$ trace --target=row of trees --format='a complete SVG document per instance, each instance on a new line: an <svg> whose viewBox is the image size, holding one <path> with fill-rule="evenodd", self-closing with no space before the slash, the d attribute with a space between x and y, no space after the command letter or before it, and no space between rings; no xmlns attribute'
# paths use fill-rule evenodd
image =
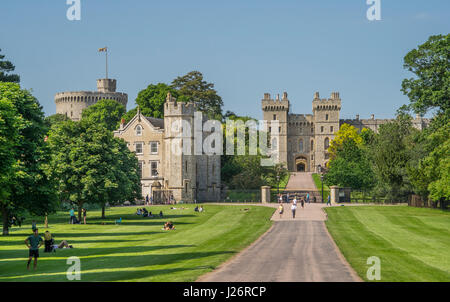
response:
<svg viewBox="0 0 450 302"><path fill-rule="evenodd" d="M450 35L443 36L431 36L428 41L410 52L405 56L404 63L405 68L414 73L416 77L403 80L402 90L410 99L411 103L400 108L396 119L379 127L379 132L375 133L368 129L363 129L359 134L356 128L346 124L342 126L329 146L330 159L326 181L328 185L336 185L371 191L376 194L386 196L391 200L398 200L412 193L440 202L450 200L450 124ZM421 132L414 128L409 113L412 111L421 115L431 111L434 115L429 126Z"/></svg>

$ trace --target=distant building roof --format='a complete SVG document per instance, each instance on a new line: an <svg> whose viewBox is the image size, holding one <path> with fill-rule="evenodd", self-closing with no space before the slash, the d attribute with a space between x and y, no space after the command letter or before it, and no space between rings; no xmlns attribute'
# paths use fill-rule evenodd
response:
<svg viewBox="0 0 450 302"><path fill-rule="evenodd" d="M159 118L149 117L145 117L153 126L158 127L162 129L164 129L164 120Z"/></svg>

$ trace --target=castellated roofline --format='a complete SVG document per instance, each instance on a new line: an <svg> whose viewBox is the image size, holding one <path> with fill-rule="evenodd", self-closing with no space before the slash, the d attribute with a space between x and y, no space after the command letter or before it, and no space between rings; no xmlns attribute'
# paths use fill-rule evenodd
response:
<svg viewBox="0 0 450 302"><path fill-rule="evenodd" d="M277 96L275 100L271 98L270 93L264 93L264 96L262 100L261 99L263 111L289 111L290 104L288 99L288 95L287 92L283 92L282 98L280 100L279 93Z"/></svg>

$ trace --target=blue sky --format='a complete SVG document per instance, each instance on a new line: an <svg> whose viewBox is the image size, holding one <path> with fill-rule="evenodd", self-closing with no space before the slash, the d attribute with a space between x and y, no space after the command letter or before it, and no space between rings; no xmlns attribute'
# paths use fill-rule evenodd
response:
<svg viewBox="0 0 450 302"><path fill-rule="evenodd" d="M63 91L96 90L96 78L104 77L104 55L97 52L99 47L109 46L110 77L118 79L118 90L129 94L128 109L133 109L137 93L151 83L170 83L175 77L193 70L200 70L207 80L214 83L225 104L224 109L261 118L260 101L266 91L273 95L288 91L293 113L311 113L311 103L314 92L319 91L322 97L328 97L332 91L339 91L343 103L340 117L349 118L358 114L367 119L372 113L379 118L393 117L398 107L409 101L400 91L402 79L412 75L403 69L403 57L410 50L425 42L430 35L448 33L450 28L450 0L381 0L381 21L368 21L366 17L368 6L365 0L310 0L306 1L282 0L172 1L132 0L81 0L81 21L70 21L65 17L68 6L65 0L16 0L2 2L0 9L0 49L16 66L16 72L20 74L22 87L31 89L42 105L47 115L55 113L54 94Z"/></svg>

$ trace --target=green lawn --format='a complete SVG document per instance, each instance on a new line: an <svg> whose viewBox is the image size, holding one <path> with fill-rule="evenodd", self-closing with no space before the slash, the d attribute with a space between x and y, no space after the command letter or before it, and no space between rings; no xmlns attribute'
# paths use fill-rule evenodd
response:
<svg viewBox="0 0 450 302"><path fill-rule="evenodd" d="M232 206L204 205L205 213L195 213L193 205L176 205L177 208L183 206L188 209L170 210L168 206L146 207L154 213L162 210L167 215L164 219L154 218L144 218L134 215L136 207L111 208L107 212L107 220L100 219L100 211L88 212L88 225L68 225L68 213L62 213L49 217L49 230L54 234L56 243L66 239L75 248L59 250L53 254L44 253L41 246L38 268L35 272L26 270L26 261L29 253L23 241L31 232L31 220L26 221L21 228L13 228L10 235L0 237L0 281L67 281L66 272L69 266L66 262L68 257L77 255L81 260L81 281L194 281L201 275L210 271L254 241L272 225L270 218L275 209L259 206ZM171 220L177 228L173 231L163 231L162 226L167 220ZM45 231L40 218L37 223L41 234ZM120 217L124 220L121 225L114 225L114 220Z"/></svg>
<svg viewBox="0 0 450 302"><path fill-rule="evenodd" d="M326 208L328 216L327 228L345 257L361 278L367 281L366 273L369 266L366 262L368 257L373 256L379 257L381 261L381 281L387 282L400 281L450 281L450 213L435 209L417 208L402 206L343 206Z"/></svg>
<svg viewBox="0 0 450 302"><path fill-rule="evenodd" d="M314 173L313 175L312 173L313 180L317 189L321 192L322 188L322 183L320 177L320 175L316 173ZM325 202L326 202L329 194L330 194L330 190L328 186L325 184L323 184L323 197Z"/></svg>

